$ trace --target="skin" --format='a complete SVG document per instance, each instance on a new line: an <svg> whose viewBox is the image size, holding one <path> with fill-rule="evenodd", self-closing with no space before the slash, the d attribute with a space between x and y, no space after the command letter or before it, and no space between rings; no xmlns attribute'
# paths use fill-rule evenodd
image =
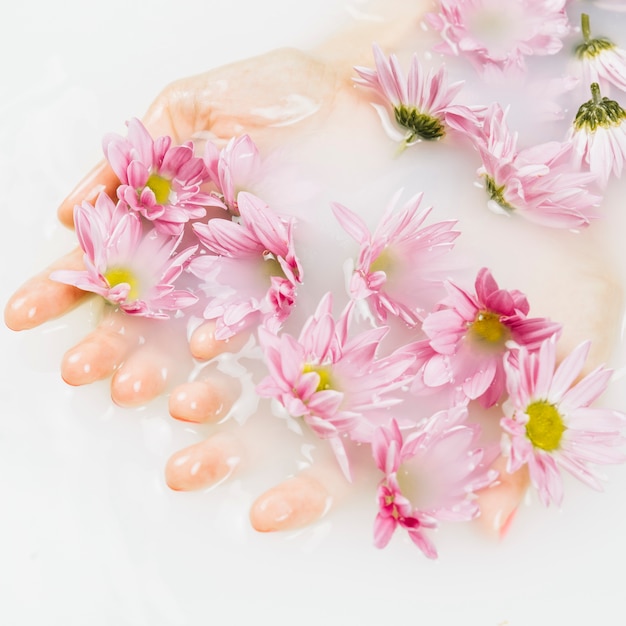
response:
<svg viewBox="0 0 626 626"><path fill-rule="evenodd" d="M416 3L409 9L398 1L381 4L384 20L373 25L365 21L329 40L310 53L285 48L171 83L157 96L142 120L152 136L170 135L177 144L209 130L219 143L244 133L250 134L261 150L332 125L370 106L351 82L353 65L371 65L371 42L376 40L383 49L402 48L427 3ZM171 376L171 358L163 347L143 340L129 317L112 313L64 355L60 368L64 381L75 386L110 378L112 401L122 406L137 406L168 392L171 417L186 422L217 423L236 397L236 390L228 389L223 380L213 375L198 381L177 383ZM266 490L252 505L249 518L254 528L263 532L290 530L315 522L340 499L344 483L331 458ZM219 433L173 454L166 464L165 479L170 488L181 491L201 489L226 479L239 468L247 454L245 445L231 433ZM30 329L71 310L88 296L72 287L51 281L48 277L53 268L80 269L82 252L75 250L29 280L10 298L5 309L5 322L13 331ZM607 328L615 329L616 308L612 280L602 264L589 270L588 285L575 284L576 301L581 301L586 288L593 296L597 309L541 312L568 323L574 334L567 339L573 344L579 338L591 338L598 347L593 360L602 361L612 337ZM525 471L510 476L504 472L499 484L479 494L483 529L497 537L503 535L529 483ZM85 200L93 204L101 190L114 197L119 181L105 162L96 165L57 208L60 222L71 228L74 205ZM226 342L215 340L213 324L206 322L192 333L189 343L189 355L200 361L213 359L223 353L238 350L247 338L238 336ZM256 112L281 103L294 92L315 104L315 113L296 122L280 124ZM542 296L549 311L555 295L538 293L540 308ZM501 458L495 465L502 468Z"/></svg>

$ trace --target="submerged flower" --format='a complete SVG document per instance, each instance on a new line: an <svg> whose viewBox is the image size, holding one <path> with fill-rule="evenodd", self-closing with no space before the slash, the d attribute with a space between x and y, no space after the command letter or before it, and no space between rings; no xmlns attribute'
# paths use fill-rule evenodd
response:
<svg viewBox="0 0 626 626"><path fill-rule="evenodd" d="M207 224L194 223L193 230L209 253L196 257L190 264L189 270L203 281L202 287L207 299L204 318L216 320L216 339L226 339L254 323L264 322L279 325L287 318L295 302L297 286L302 282L302 269L295 253L293 234L294 221L281 219L263 201L246 192L241 192L238 201L240 216L237 221L216 218L209 220Z"/></svg>
<svg viewBox="0 0 626 626"><path fill-rule="evenodd" d="M626 92L626 51L619 47L607 37L591 37L589 18L588 14L582 13L581 18L581 28L584 41L576 47L576 56L579 62L581 77L584 85L589 85L596 82L607 93L612 85Z"/></svg>
<svg viewBox="0 0 626 626"><path fill-rule="evenodd" d="M379 508L374 527L375 545L380 548L385 547L398 526L405 528L412 540L428 558L437 558L436 549L424 531L438 526L439 521L468 521L479 515L479 508L473 496L474 492L486 487L495 479L496 473L487 469L494 457L494 450L487 453L479 446L480 428L475 424L466 424L467 409L462 406L434 414L424 427L403 436L395 420L377 430L372 442L372 449L377 468L385 474L378 487L378 500Z"/></svg>
<svg viewBox="0 0 626 626"><path fill-rule="evenodd" d="M176 290L174 284L196 250L196 245L175 254L180 238L166 236L152 228L145 234L140 219L122 202L114 203L104 192L97 197L95 207L85 202L75 207L74 222L78 239L84 253L84 262L86 269L81 271L59 270L51 273L51 279L95 293L117 305L127 313L149 317L169 317L164 311L172 311L187 307L197 302L197 297L186 290Z"/></svg>
<svg viewBox="0 0 626 626"><path fill-rule="evenodd" d="M626 424L626 415L618 411L591 406L606 389L612 371L600 366L577 382L585 363L590 345L588 341L580 345L557 366L555 340L546 340L534 354L521 348L513 364L507 363L507 384L509 398L504 405L505 416L500 422L508 438L508 471L512 473L527 463L531 480L545 506L552 501L560 505L564 496L560 467L596 490L603 489L599 477L590 465L618 463L625 461L623 428Z"/></svg>
<svg viewBox="0 0 626 626"><path fill-rule="evenodd" d="M500 289L488 269L482 268L477 274L474 293L465 290L451 282L447 283L448 295L424 320L422 327L426 335L431 353L428 357L422 356L423 363L414 386L417 391L421 386L437 388L446 385L460 387L468 399L478 399L486 407L494 405L500 398L505 388L504 358L513 347L525 346L529 350L537 350L542 341L560 332L560 326L544 318L528 318L529 305L525 296L519 291Z"/></svg>
<svg viewBox="0 0 626 626"><path fill-rule="evenodd" d="M381 119L385 130L390 138L408 147L422 140L434 140L442 138L450 128L466 133L479 122L472 108L452 102L461 89L462 82L446 85L445 69L441 67L436 73L432 69L427 72L423 69L416 54L412 58L408 75L406 79L395 54L385 58L380 48L376 44L373 49L376 68L355 67L358 77L354 79L355 83L371 89L382 99L383 104L373 104Z"/></svg>
<svg viewBox="0 0 626 626"><path fill-rule="evenodd" d="M114 134L106 135L103 144L104 154L121 183L118 189L118 197L145 218L151 221L160 232L173 235L180 235L187 220L203 217L206 213L205 206L215 204L215 200L208 194L201 191L201 185L206 181L207 176L203 160L195 156L192 141L172 147L172 137L166 136L153 139L138 118L128 121L128 133L126 138Z"/></svg>
<svg viewBox="0 0 626 626"><path fill-rule="evenodd" d="M441 287L444 268L441 263L441 256L451 249L459 232L453 229L454 221L438 222L427 227L423 224L432 209L419 210L422 193L413 198L399 211L395 212L396 196L389 205L374 232L370 233L362 218L337 202L332 207L335 215L342 226L360 245L359 255L351 277L349 288L351 296L357 300L366 299L378 321L385 322L389 314L398 317L410 326L415 326L424 315L424 311L431 308Z"/></svg>
<svg viewBox="0 0 626 626"><path fill-rule="evenodd" d="M378 348L388 329L384 328L372 328L349 337L348 328L352 307L346 308L336 321L332 314L332 296L328 292L320 302L314 314L306 321L298 338L286 333L278 335L262 327L259 332L260 343L265 352L269 374L256 388L260 396L273 398L283 405L291 417L301 417L318 436L328 440L345 475L350 476L349 464L342 440L342 434L361 441L369 438L390 406L398 402L392 393L405 383L414 357L401 350L377 359Z"/></svg>
<svg viewBox="0 0 626 626"><path fill-rule="evenodd" d="M606 185L612 173L617 177L621 175L626 157L626 112L619 103L606 97L601 97L599 85L594 82L591 86L592 99L580 106L568 135L568 140L572 142L575 162L581 169L585 165L594 174L602 185Z"/></svg>
<svg viewBox="0 0 626 626"><path fill-rule="evenodd" d="M565 8L568 0L440 0L438 12L426 14L426 21L441 37L443 41L434 47L435 51L456 56L464 56L482 73L493 71L526 70L525 57L531 55L553 55L561 50L564 37L571 31Z"/></svg>
<svg viewBox="0 0 626 626"><path fill-rule="evenodd" d="M587 226L595 215L592 210L599 205L601 198L590 191L590 186L596 180L593 174L582 175L572 163L572 143L547 142L530 148L517 150L517 133L510 133L506 123L506 113L497 103L490 107L482 128L472 137L482 160L482 166L477 172L483 179L491 210L519 215L529 220L546 226L560 228L577 228Z"/></svg>

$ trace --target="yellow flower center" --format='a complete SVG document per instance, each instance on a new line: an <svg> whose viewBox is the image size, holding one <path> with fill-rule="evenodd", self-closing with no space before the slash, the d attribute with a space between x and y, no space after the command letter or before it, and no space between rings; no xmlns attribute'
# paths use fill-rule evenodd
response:
<svg viewBox="0 0 626 626"><path fill-rule="evenodd" d="M319 377L319 382L316 391L321 391L335 388L331 370L328 366L308 364L305 364L303 368L303 373L305 374L311 372L317 373Z"/></svg>
<svg viewBox="0 0 626 626"><path fill-rule="evenodd" d="M128 301L135 300L139 297L139 282L135 275L128 269L120 267L113 267L104 274L104 277L111 288L115 287L122 284L128 284L130 288L127 297Z"/></svg>
<svg viewBox="0 0 626 626"><path fill-rule="evenodd" d="M527 437L535 447L549 452L558 448L563 434L566 429L560 414L554 405L544 401L536 401L527 406L526 411L529 419L526 425L526 429Z"/></svg>
<svg viewBox="0 0 626 626"><path fill-rule="evenodd" d="M385 272L387 275L393 266L394 262L392 254L389 252L388 248L384 248L377 257L371 264L369 267L369 272L372 273L379 271Z"/></svg>
<svg viewBox="0 0 626 626"><path fill-rule="evenodd" d="M503 346L510 337L510 330L501 322L498 314L485 310L479 311L474 320L469 326L468 336L474 341L486 347L498 348Z"/></svg>
<svg viewBox="0 0 626 626"><path fill-rule="evenodd" d="M171 181L157 174L152 173L149 177L145 186L151 189L154 193L157 204L162 205L168 202L172 186Z"/></svg>

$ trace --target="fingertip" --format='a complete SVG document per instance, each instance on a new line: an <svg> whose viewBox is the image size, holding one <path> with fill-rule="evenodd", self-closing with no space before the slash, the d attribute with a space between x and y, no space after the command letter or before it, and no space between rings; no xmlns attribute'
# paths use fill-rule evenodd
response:
<svg viewBox="0 0 626 626"><path fill-rule="evenodd" d="M179 385L171 392L168 403L170 415L178 420L197 423L210 423L219 421L227 414L232 405L232 398L224 385L217 385L211 380L195 381Z"/></svg>
<svg viewBox="0 0 626 626"><path fill-rule="evenodd" d="M168 366L159 355L150 350L138 349L114 373L111 382L111 397L115 404L122 407L136 407L147 403L159 396L165 391L170 377L170 372Z"/></svg>
<svg viewBox="0 0 626 626"><path fill-rule="evenodd" d="M215 323L212 321L208 321L196 328L191 335L189 343L191 353L193 357L199 360L209 360L225 352L236 352L242 348L247 338L246 333L241 333L225 340L220 340L215 337Z"/></svg>

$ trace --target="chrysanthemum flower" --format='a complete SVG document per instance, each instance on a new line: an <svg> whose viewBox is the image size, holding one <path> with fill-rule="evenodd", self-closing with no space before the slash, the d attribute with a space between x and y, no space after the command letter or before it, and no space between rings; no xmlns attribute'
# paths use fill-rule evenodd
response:
<svg viewBox="0 0 626 626"><path fill-rule="evenodd" d="M406 79L396 56L392 54L387 60L381 49L375 44L373 48L375 69L360 67L354 68L358 75L354 82L373 90L382 100L383 104L372 104L380 117L387 135L404 146L410 146L422 140L434 140L442 138L451 129L467 132L478 123L475 111L469 107L452 102L462 88L462 81L448 86L446 82L445 69L441 67L436 73L432 70L425 72L415 54L412 59L408 75Z"/></svg>
<svg viewBox="0 0 626 626"><path fill-rule="evenodd" d="M77 237L84 252L84 262L86 269L82 271L60 270L51 273L51 279L95 293L117 305L127 313L146 317L167 318L168 314L164 312L183 309L197 302L197 297L186 290L176 290L174 284L197 249L195 245L176 254L179 238L167 236L152 228L145 234L140 218L122 202L114 203L105 193L101 193L96 200L95 207L86 202L75 207L74 220Z"/></svg>
<svg viewBox="0 0 626 626"><path fill-rule="evenodd" d="M410 326L415 326L424 316L424 312L432 308L442 287L444 269L441 263L441 256L451 249L459 232L452 229L456 222L451 220L424 226L424 222L430 213L430 208L419 210L422 194L417 194L400 211L394 212L398 194L393 198L374 232L370 233L363 219L337 202L332 205L333 212L342 226L360 245L358 257L349 285L350 294L355 300L366 300L378 321L385 322L388 315L397 316Z"/></svg>
<svg viewBox="0 0 626 626"><path fill-rule="evenodd" d="M411 539L428 558L437 558L436 549L424 531L438 526L440 521L468 521L479 515L479 509L473 496L474 492L487 486L496 478L496 473L487 469L494 457L493 451L486 453L479 445L480 430L477 424L466 424L467 411L466 407L458 407L435 414L424 427L403 436L395 420L377 430L372 442L372 449L377 468L385 474L378 487L379 510L374 525L374 539L376 547L385 548L398 526L405 528Z"/></svg>
<svg viewBox="0 0 626 626"><path fill-rule="evenodd" d="M607 37L591 37L590 23L588 14L584 13L581 16L581 29L584 41L576 47L576 55L582 80L584 85L589 85L596 82L604 92L609 93L611 86L615 86L626 92L626 51L619 47Z"/></svg>
<svg viewBox="0 0 626 626"><path fill-rule="evenodd" d="M592 218L597 217L592 210L600 204L601 198L591 192L591 186L595 181L595 174L583 175L573 164L572 143L549 142L521 150L517 149L517 134L509 131L506 122L506 112L497 104L493 104L485 116L484 125L471 137L482 159L482 167L477 171L484 181L485 189L489 197L488 206L493 210L521 216L536 223L555 228L578 228L587 226Z"/></svg>
<svg viewBox="0 0 626 626"><path fill-rule="evenodd" d="M441 37L443 41L435 46L436 51L456 56L465 56L479 72L486 74L493 71L526 70L525 57L531 55L553 55L561 50L564 37L571 31L565 8L568 0L440 0L438 12L426 14L426 21Z"/></svg>
<svg viewBox="0 0 626 626"><path fill-rule="evenodd" d="M530 350L537 350L542 341L560 332L560 325L543 318L528 318L529 304L525 296L519 291L500 289L487 268L482 268L477 274L474 294L450 282L446 283L448 295L425 319L422 326L432 350L432 357L425 359L413 387L418 390L420 384L430 388L445 385L460 387L469 399L479 399L483 406L490 407L499 400L505 388L504 358L512 347L523 346Z"/></svg>
<svg viewBox="0 0 626 626"><path fill-rule="evenodd" d="M134 118L128 122L127 138L111 133L104 138L103 145L105 156L121 183L117 192L119 198L145 218L153 222L156 228L165 234L176 235L181 233L185 223L191 219L201 218L206 214L205 205L215 205L215 199L201 190L201 185L208 179L203 160L195 156L192 141L173 147L171 137L166 136L153 139L140 121Z"/></svg>
<svg viewBox="0 0 626 626"><path fill-rule="evenodd" d="M247 192L241 192L238 197L240 216L237 221L222 219L211 219L205 224L194 222L193 229L209 254L200 255L193 259L189 267L190 271L204 282L200 287L206 295L207 302L203 317L216 321L215 338L226 339L255 323L262 322L279 325L287 318L295 301L297 287L302 281L302 269L295 252L293 237L294 221L281 219L260 199Z"/></svg>
<svg viewBox="0 0 626 626"><path fill-rule="evenodd" d="M568 140L572 142L574 162L580 169L587 167L595 175L601 185L606 185L611 175L621 176L626 156L626 112L619 103L606 97L601 97L599 85L595 82L591 86L592 98L580 107L568 135Z"/></svg>
<svg viewBox="0 0 626 626"><path fill-rule="evenodd" d="M546 340L535 353L522 348L515 359L507 365L507 388L510 396L503 406L505 416L500 422L508 440L508 471L512 472L527 464L531 481L545 506L552 501L560 506L563 496L563 487L560 469L564 469L595 490L602 490L601 478L590 465L619 463L626 460L623 430L626 423L626 415L618 411L596 407L592 405L605 390L611 376L612 371L600 366L577 382L585 363L590 346L589 342L582 343L557 366L555 340Z"/></svg>
<svg viewBox="0 0 626 626"><path fill-rule="evenodd" d="M352 306L348 306L336 321L332 313L332 296L328 292L321 300L315 312L305 323L297 339L287 333L275 334L264 328L259 329L260 342L264 350L269 374L257 387L259 396L277 399L292 417L301 417L318 436L328 440L345 475L350 478L349 463L342 439L345 434L358 441L367 441L382 419L387 419L386 409L398 401L392 393L405 383L413 357L404 351L397 351L388 356L376 358L380 344L387 332L388 328L372 328L349 337L348 329Z"/></svg>

